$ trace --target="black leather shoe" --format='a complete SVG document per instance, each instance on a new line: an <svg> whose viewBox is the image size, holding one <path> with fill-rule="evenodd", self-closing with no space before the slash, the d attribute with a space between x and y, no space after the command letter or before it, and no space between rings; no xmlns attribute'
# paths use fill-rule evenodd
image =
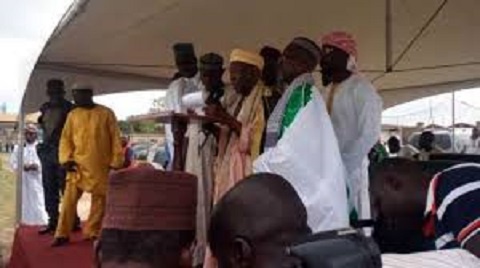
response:
<svg viewBox="0 0 480 268"><path fill-rule="evenodd" d="M40 229L38 232L39 235L53 235L55 232L56 228L55 228L51 226L47 226L47 227Z"/></svg>
<svg viewBox="0 0 480 268"><path fill-rule="evenodd" d="M58 237L57 239L56 237L51 245L51 247L60 247L64 246L69 243L69 238L63 237Z"/></svg>

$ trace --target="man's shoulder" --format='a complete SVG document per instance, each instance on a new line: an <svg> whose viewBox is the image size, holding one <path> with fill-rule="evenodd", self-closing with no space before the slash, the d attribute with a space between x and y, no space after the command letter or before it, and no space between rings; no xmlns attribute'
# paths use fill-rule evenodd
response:
<svg viewBox="0 0 480 268"><path fill-rule="evenodd" d="M353 88L363 88L363 90L369 91L373 93L377 94L377 91L375 87L368 78L367 79L364 75L358 74L352 74L351 78L351 85L353 85L352 89Z"/></svg>
<svg viewBox="0 0 480 268"><path fill-rule="evenodd" d="M50 106L50 102L47 102L43 103L40 107L40 109L39 109L41 113L43 113L47 110L48 110Z"/></svg>
<svg viewBox="0 0 480 268"><path fill-rule="evenodd" d="M439 174L439 178L443 181L453 180L457 183L461 183L476 182L476 181L480 182L480 164L472 163L462 163L464 164L459 164L446 169Z"/></svg>
<svg viewBox="0 0 480 268"><path fill-rule="evenodd" d="M108 107L105 106L100 104L95 104L95 106L93 109L89 109L76 106L74 106L70 113L71 116L76 116L74 115L80 114L84 112L92 111L96 113L103 114L112 114L114 113L113 110Z"/></svg>
<svg viewBox="0 0 480 268"><path fill-rule="evenodd" d="M383 101L382 100L377 90L373 84L364 76L359 74L354 74L351 78L350 87L355 93L356 98L373 101L374 100L379 102Z"/></svg>
<svg viewBox="0 0 480 268"><path fill-rule="evenodd" d="M175 88L179 86L179 85L185 81L186 80L182 77L180 77L176 79L171 81L169 84L168 89Z"/></svg>
<svg viewBox="0 0 480 268"><path fill-rule="evenodd" d="M70 110L74 108L74 104L71 102L67 100L63 100L62 102L62 106L65 108L69 109Z"/></svg>
<svg viewBox="0 0 480 268"><path fill-rule="evenodd" d="M106 106L100 104L96 104L96 105L95 109L99 112L107 115L114 115L114 111L110 108Z"/></svg>
<svg viewBox="0 0 480 268"><path fill-rule="evenodd" d="M457 189L462 187L466 189L473 187L475 188L474 184L480 185L480 164L470 163L456 165L443 171L437 175L437 189L436 193L438 198L442 199L448 195L453 191Z"/></svg>

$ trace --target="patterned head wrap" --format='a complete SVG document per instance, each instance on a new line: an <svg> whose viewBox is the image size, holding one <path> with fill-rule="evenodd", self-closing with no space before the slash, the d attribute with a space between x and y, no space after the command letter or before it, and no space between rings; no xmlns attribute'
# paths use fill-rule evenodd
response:
<svg viewBox="0 0 480 268"><path fill-rule="evenodd" d="M357 48L357 44L355 40L351 34L345 32L339 31L334 31L329 34L325 35L322 39L322 45L326 45L334 47L339 49L343 51L349 55L349 58L347 64L347 70L354 72L358 72L357 59L358 55Z"/></svg>
<svg viewBox="0 0 480 268"><path fill-rule="evenodd" d="M357 58L357 44L355 40L351 34L345 32L339 31L335 31L325 35L322 39L322 45L327 45L338 48L339 49L356 58Z"/></svg>

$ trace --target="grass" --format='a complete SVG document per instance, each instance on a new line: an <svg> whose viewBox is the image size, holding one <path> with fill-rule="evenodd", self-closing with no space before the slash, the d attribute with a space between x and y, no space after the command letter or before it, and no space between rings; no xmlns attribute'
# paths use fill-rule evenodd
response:
<svg viewBox="0 0 480 268"><path fill-rule="evenodd" d="M16 174L9 169L8 161L9 155L4 154L0 154L0 268L2 268L8 259L9 258L14 235L15 225L16 195ZM90 194L84 194L80 200L78 208L79 215L82 220L86 220L87 219L90 206Z"/></svg>
<svg viewBox="0 0 480 268"><path fill-rule="evenodd" d="M16 182L14 173L8 169L8 156L2 153L0 156L0 267L2 267L2 263L5 263L5 258L8 258L9 254L10 254L11 244L13 240L14 229L15 219L15 211L16 207L15 205L16 187L15 182Z"/></svg>

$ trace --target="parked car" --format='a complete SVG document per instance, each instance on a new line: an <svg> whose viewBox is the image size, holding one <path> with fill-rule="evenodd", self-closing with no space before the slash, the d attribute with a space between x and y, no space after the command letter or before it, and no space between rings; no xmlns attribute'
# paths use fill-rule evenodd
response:
<svg viewBox="0 0 480 268"><path fill-rule="evenodd" d="M146 160L148 155L149 149L152 145L149 143L145 143L141 142L143 143L139 143L133 144L132 143L131 148L134 153L134 155L135 159Z"/></svg>
<svg viewBox="0 0 480 268"><path fill-rule="evenodd" d="M164 144L157 144L149 148L149 152L147 157L147 161L149 162L156 163L160 165L164 168L168 165L168 161L169 161L167 153Z"/></svg>

